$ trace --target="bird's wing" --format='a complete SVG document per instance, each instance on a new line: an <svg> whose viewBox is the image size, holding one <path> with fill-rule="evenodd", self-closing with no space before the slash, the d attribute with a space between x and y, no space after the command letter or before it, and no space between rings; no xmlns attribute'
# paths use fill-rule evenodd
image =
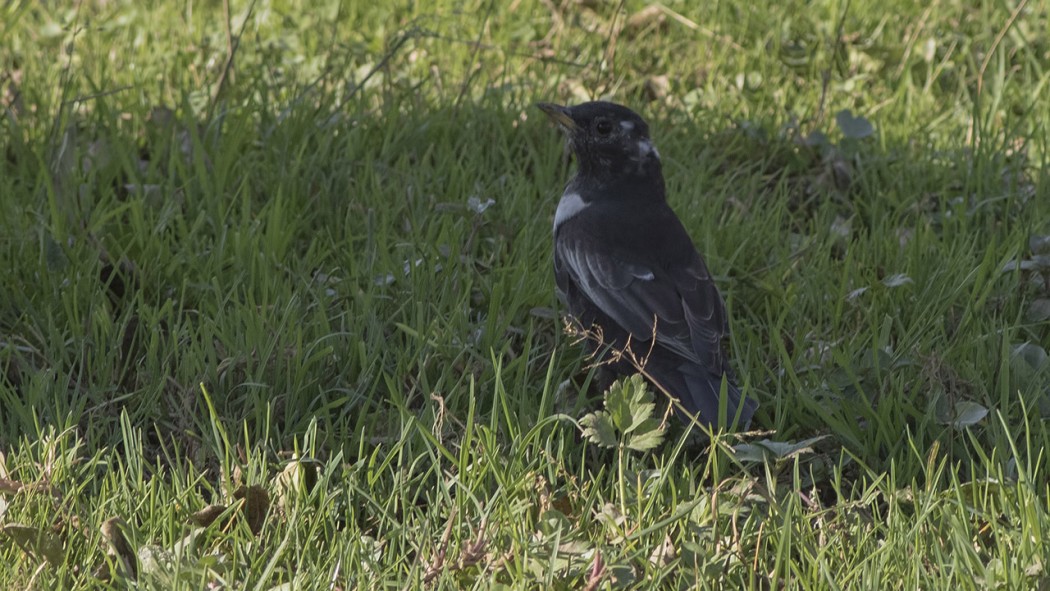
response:
<svg viewBox="0 0 1050 591"><path fill-rule="evenodd" d="M701 258L695 254L687 264L672 269L658 268L633 259L626 253L609 254L598 250L590 240L565 237L556 242L556 271L575 284L583 294L607 315L638 339L648 342L655 320L657 344L716 373L724 371L720 339L728 332L723 302Z"/></svg>

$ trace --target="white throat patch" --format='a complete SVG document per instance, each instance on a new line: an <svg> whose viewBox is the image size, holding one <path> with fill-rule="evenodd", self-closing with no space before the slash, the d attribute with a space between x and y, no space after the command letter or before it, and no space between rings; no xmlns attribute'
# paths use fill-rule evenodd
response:
<svg viewBox="0 0 1050 591"><path fill-rule="evenodd" d="M561 224L575 216L588 205L582 198L579 193L573 192L567 192L562 195L557 207L554 220L554 230L556 231Z"/></svg>

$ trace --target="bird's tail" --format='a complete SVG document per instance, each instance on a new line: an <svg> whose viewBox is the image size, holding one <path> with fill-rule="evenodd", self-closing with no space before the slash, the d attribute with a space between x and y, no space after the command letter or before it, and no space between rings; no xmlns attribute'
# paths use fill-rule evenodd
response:
<svg viewBox="0 0 1050 591"><path fill-rule="evenodd" d="M701 424L711 428L722 426L748 429L753 415L758 407L757 401L752 398L743 399L741 391L727 376L717 375L702 368L686 364L674 369L661 371L647 368L658 383L666 388L670 394L678 398L683 408L696 417Z"/></svg>

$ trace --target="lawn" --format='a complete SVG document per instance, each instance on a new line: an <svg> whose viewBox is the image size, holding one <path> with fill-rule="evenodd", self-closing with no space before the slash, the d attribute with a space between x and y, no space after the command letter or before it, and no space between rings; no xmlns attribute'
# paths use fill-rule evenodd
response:
<svg viewBox="0 0 1050 591"><path fill-rule="evenodd" d="M13 0L0 10L0 589L117 588L173 589L688 589L1050 589L1050 8L1031 0L692 2L552 0L399 2ZM611 439L585 435L586 415L629 398L636 419L647 411L638 382L602 394L591 387L591 363L563 327L551 269L552 214L571 169L560 135L533 103L579 103L596 97L627 104L647 118L664 163L671 203L707 259L730 311L732 361L744 390L762 403L749 432L701 435L676 423L660 434L613 431Z"/></svg>

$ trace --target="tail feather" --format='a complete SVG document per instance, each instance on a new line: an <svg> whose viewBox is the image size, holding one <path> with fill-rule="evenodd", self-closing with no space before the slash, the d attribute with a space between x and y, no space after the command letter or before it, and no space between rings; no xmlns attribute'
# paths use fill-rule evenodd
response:
<svg viewBox="0 0 1050 591"><path fill-rule="evenodd" d="M727 426L738 425L746 431L758 406L757 401L751 398L743 399L740 389L726 376L712 374L706 370L689 364L685 364L675 368L660 368L647 367L648 371L658 383L679 400L683 408L696 417L700 423L712 428L722 425ZM724 415L723 409L722 384L725 380Z"/></svg>

